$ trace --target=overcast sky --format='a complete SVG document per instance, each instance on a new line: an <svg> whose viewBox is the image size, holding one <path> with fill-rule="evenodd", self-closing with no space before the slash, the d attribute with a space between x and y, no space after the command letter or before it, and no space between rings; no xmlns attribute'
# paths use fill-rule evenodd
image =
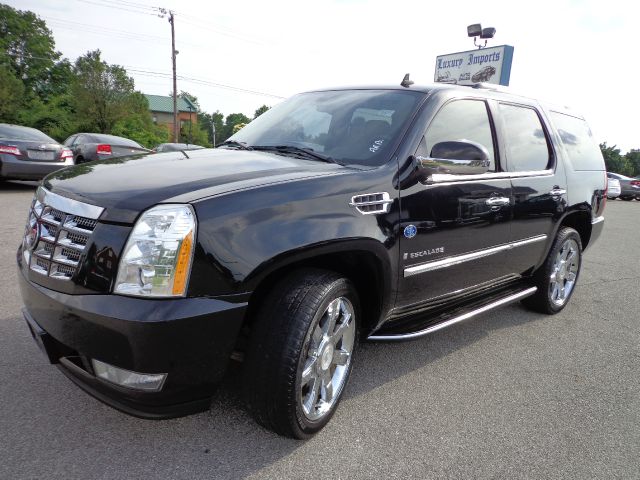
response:
<svg viewBox="0 0 640 480"><path fill-rule="evenodd" d="M497 28L497 34L488 46L507 44L515 47L510 85L514 91L572 107L587 116L597 140L619 145L623 152L640 146L640 96L637 85L640 73L635 5L629 0L545 0L533 3L462 0L444 2L372 0L246 0L242 1L180 0L1 0L16 8L32 10L44 19L53 32L57 49L71 61L88 50L101 49L105 61L125 66L143 93L167 95L171 90L170 26L166 20L155 15L151 7L164 7L176 11L176 46L178 54L178 74L193 80L178 80L178 88L196 95L204 111L242 112L250 116L261 104L274 105L279 98L214 86L218 84L283 97L312 88L343 85L399 83L407 71L418 84L432 82L436 55L473 49L473 40L466 37L466 25L476 23Z"/></svg>

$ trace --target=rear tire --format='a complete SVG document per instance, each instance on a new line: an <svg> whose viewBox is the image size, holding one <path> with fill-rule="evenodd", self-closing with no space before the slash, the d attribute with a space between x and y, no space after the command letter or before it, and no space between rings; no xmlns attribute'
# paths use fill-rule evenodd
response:
<svg viewBox="0 0 640 480"><path fill-rule="evenodd" d="M357 294L350 281L333 272L317 269L305 269L293 273L276 284L260 305L247 350L244 368L244 387L247 406L258 423L279 434L299 439L308 438L323 428L334 414L350 375L358 335L359 305Z"/></svg>
<svg viewBox="0 0 640 480"><path fill-rule="evenodd" d="M525 306L535 311L548 314L554 314L560 312L567 304L576 286L581 268L582 250L581 238L575 229L563 226L559 231L544 263L536 272L533 277L533 284L538 287L537 293L521 301Z"/></svg>

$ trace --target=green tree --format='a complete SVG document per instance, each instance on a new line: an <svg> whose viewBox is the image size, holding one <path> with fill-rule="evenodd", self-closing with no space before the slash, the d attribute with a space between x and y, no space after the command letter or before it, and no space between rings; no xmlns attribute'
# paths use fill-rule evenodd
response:
<svg viewBox="0 0 640 480"><path fill-rule="evenodd" d="M222 134L220 135L219 142L225 141L234 133L235 133L234 129L236 125L241 124L245 125L250 123L251 119L245 115L241 113L234 113L227 115L225 120L225 124L222 130Z"/></svg>
<svg viewBox="0 0 640 480"><path fill-rule="evenodd" d="M629 163L633 169L633 176L640 176L640 149L632 149L624 156Z"/></svg>
<svg viewBox="0 0 640 480"><path fill-rule="evenodd" d="M22 103L23 105L24 86L23 82L18 79L10 69L4 68L0 65L0 122L12 123L16 122Z"/></svg>
<svg viewBox="0 0 640 480"><path fill-rule="evenodd" d="M65 94L52 97L47 103L36 97L30 100L20 111L18 117L18 123L39 129L53 138L62 141L77 130L76 118L73 112L73 101L70 94Z"/></svg>
<svg viewBox="0 0 640 480"><path fill-rule="evenodd" d="M270 109L270 107L266 105L263 105L257 109L256 110L254 114L254 119L255 119Z"/></svg>
<svg viewBox="0 0 640 480"><path fill-rule="evenodd" d="M212 146L214 142L212 125L215 127L216 135L216 144L221 142L220 138L224 127L224 115L218 111L210 114L205 112L198 112L198 123L200 127L207 134L208 142L206 142Z"/></svg>
<svg viewBox="0 0 640 480"><path fill-rule="evenodd" d="M101 52L97 50L87 53L76 60L74 67L75 79L72 86L72 90L78 122L81 128L102 133L110 133L115 125L132 114L145 112L148 116L148 103L146 107L135 95L134 80L128 76L125 69L116 65L110 65L101 59Z"/></svg>
<svg viewBox="0 0 640 480"><path fill-rule="evenodd" d="M615 146L608 146L605 142L599 145L604 158L607 171L618 173L624 175L633 175L633 168L630 162L625 157L620 154L620 149Z"/></svg>
<svg viewBox="0 0 640 480"><path fill-rule="evenodd" d="M153 148L159 144L169 141L169 130L164 126L155 125L153 122L149 113L149 106L148 101L144 95L139 92L134 92L128 97L127 102L129 109L129 113L125 116L115 122L109 133L120 136L126 137L136 141L147 148Z"/></svg>
<svg viewBox="0 0 640 480"><path fill-rule="evenodd" d="M17 10L7 5L0 4L0 64L9 68L17 78L22 80L26 93L44 97L50 80L50 74L61 54L55 51L55 43L51 31L47 28L46 23L32 12Z"/></svg>
<svg viewBox="0 0 640 480"><path fill-rule="evenodd" d="M233 134L237 133L239 131L246 126L246 123L239 123L235 125L234 124L233 130Z"/></svg>

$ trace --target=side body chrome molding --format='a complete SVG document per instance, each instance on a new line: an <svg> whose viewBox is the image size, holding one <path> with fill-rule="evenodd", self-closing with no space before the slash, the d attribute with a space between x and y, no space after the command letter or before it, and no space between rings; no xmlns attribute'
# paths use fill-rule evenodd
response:
<svg viewBox="0 0 640 480"><path fill-rule="evenodd" d="M529 177L535 177L550 176L554 174L554 172L551 168L546 170L511 172L494 172L471 175L438 174L433 174L427 184L427 185L436 184L443 184L482 180L507 179Z"/></svg>
<svg viewBox="0 0 640 480"><path fill-rule="evenodd" d="M530 244L547 240L547 235L539 235L533 237L514 242L509 243L470 253L453 256L443 259L429 262L405 268L404 273L405 278L415 275L431 271L449 267L495 254L504 251Z"/></svg>
<svg viewBox="0 0 640 480"><path fill-rule="evenodd" d="M530 287L520 292L513 294L469 312L463 314L419 331L404 334L374 335L368 337L368 340L375 341L398 341L412 339L424 336L468 319L480 314L491 310L517 301L527 297L533 294L537 291L537 287Z"/></svg>

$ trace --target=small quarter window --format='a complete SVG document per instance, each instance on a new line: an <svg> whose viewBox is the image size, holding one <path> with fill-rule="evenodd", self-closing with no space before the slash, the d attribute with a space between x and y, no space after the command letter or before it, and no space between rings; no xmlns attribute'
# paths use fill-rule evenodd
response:
<svg viewBox="0 0 640 480"><path fill-rule="evenodd" d="M550 162L550 149L546 135L539 117L535 110L531 108L504 104L500 104L500 112L502 117L506 139L506 145L507 167L509 171L536 171L548 169Z"/></svg>
<svg viewBox="0 0 640 480"><path fill-rule="evenodd" d="M587 123L582 119L556 112L551 112L551 118L558 130L563 145L566 151L574 170L593 170L600 171L604 170L603 158L598 144L595 140Z"/></svg>
<svg viewBox="0 0 640 480"><path fill-rule="evenodd" d="M489 153L490 164L489 171L495 171L495 157L492 131L489 116L485 102L480 100L465 100L452 101L445 105L436 115L430 125L424 138L420 145L418 155L429 156L432 149L435 144L446 141L452 141L469 140L483 145Z"/></svg>

